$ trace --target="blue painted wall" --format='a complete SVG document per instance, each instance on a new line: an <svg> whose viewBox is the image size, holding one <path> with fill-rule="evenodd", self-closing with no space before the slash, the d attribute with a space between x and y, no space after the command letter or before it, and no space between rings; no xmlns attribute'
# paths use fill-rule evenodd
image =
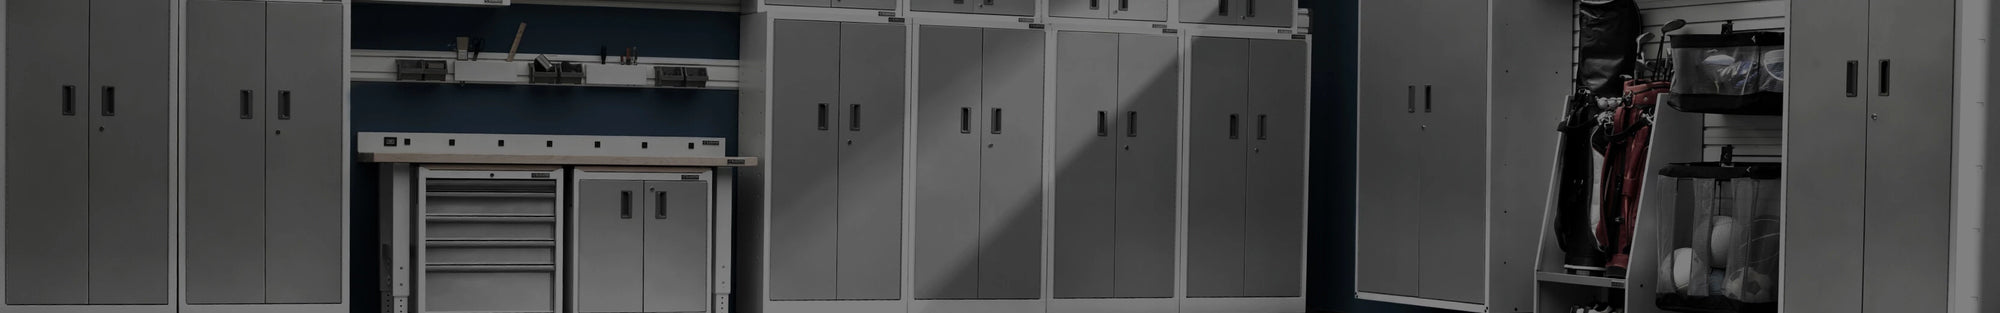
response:
<svg viewBox="0 0 2000 313"><path fill-rule="evenodd" d="M729 151L734 154L738 95L736 91L585 87L361 82L351 83L352 129L356 132L434 132L581 135L721 137L730 139ZM637 47L640 56L721 59L738 59L738 17L736 13L525 5L497 8L420 6L362 3L353 5L353 47L359 49L451 51L457 36L485 37L483 59L503 59L520 22L530 24L520 48L521 55L532 56L539 53L593 55L605 46L621 53L625 47ZM372 164L354 164L351 178L351 301L351 313L379 312L379 169Z"/></svg>

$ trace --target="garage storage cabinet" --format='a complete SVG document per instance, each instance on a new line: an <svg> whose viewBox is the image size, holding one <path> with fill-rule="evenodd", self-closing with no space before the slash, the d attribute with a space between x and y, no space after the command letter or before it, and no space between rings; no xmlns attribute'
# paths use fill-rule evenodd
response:
<svg viewBox="0 0 2000 313"><path fill-rule="evenodd" d="M1054 298L1175 298L1176 267L1177 185L1180 75L1179 37L1162 35L1068 31L1056 33L1055 77L1056 137L1054 173L1053 290Z"/></svg>
<svg viewBox="0 0 2000 313"><path fill-rule="evenodd" d="M816 21L777 19L758 15L745 17L745 80L748 85L740 110L744 155L766 159L766 166L746 170L741 196L761 225L748 237L761 245L745 252L764 255L767 262L745 270L762 272L765 281L751 285L771 301L830 300L895 300L903 298L904 181L908 25L897 23ZM799 305L813 307L839 307L843 302L815 301ZM743 304L755 308L760 299L754 296ZM861 301L863 306L881 301Z"/></svg>
<svg viewBox="0 0 2000 313"><path fill-rule="evenodd" d="M1303 259L1307 101L1308 50L1305 41L1196 37L1192 38L1189 129L1187 297L1298 297L1303 290Z"/></svg>
<svg viewBox="0 0 2000 313"><path fill-rule="evenodd" d="M186 292L189 304L340 303L343 283L343 210L345 183L345 127L342 6L338 4L245 1L189 0L186 148Z"/></svg>
<svg viewBox="0 0 2000 313"><path fill-rule="evenodd" d="M921 26L918 33L916 144L913 280L916 299L1040 299L1041 293L1043 214L1042 154L1046 32L1040 30Z"/></svg>
<svg viewBox="0 0 2000 313"><path fill-rule="evenodd" d="M346 312L346 269L346 4L338 0L320 3L192 0L8 0L8 39L6 241L6 304L10 310L114 310L145 312L256 310L270 312Z"/></svg>
<svg viewBox="0 0 2000 313"><path fill-rule="evenodd" d="M1957 173L1974 173L1955 165L1960 116L1967 103L1960 88L1989 88L1960 81L1958 73L1959 34L1986 32L1962 28L1954 20L1960 0L1839 0L1792 4L1791 69L1786 124L1785 234L1781 307L1786 312L1945 312L1955 300L1949 293L1953 274L1954 199Z"/></svg>
<svg viewBox="0 0 2000 313"><path fill-rule="evenodd" d="M563 260L565 225L561 201L565 197L565 180L561 166L425 165L383 165L384 211L384 244L398 253L389 253L386 272L398 276L388 294L397 297L383 312L560 312L564 292Z"/></svg>
<svg viewBox="0 0 2000 313"><path fill-rule="evenodd" d="M713 202L712 173L707 168L633 168L577 167L571 182L576 191L571 198L574 260L569 268L576 282L570 298L575 300L574 312L594 313L641 312L710 312L711 286Z"/></svg>
<svg viewBox="0 0 2000 313"><path fill-rule="evenodd" d="M1536 244L1549 187L1546 182L1555 158L1555 126L1570 84L1570 30L1573 1L1400 1L1374 0L1360 2L1357 156L1356 288L1361 299L1470 311L1517 312L1532 311Z"/></svg>

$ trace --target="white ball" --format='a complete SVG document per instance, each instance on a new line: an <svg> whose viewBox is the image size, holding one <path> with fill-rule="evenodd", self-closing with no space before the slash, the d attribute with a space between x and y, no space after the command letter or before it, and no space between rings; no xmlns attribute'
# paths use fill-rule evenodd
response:
<svg viewBox="0 0 2000 313"><path fill-rule="evenodd" d="M1743 268L1728 273L1725 291L1725 295L1729 298L1748 303L1769 303L1775 300L1776 285L1769 276L1747 268Z"/></svg>
<svg viewBox="0 0 2000 313"><path fill-rule="evenodd" d="M1719 267L1727 265L1731 253L1739 244L1737 236L1737 226L1734 218L1727 216L1714 216L1711 221L1711 227L1709 235L1709 265Z"/></svg>
<svg viewBox="0 0 2000 313"><path fill-rule="evenodd" d="M1660 262L1657 266L1656 275L1656 286L1676 286L1676 282L1674 275L1675 259L1675 253L1668 253Z"/></svg>
<svg viewBox="0 0 2000 313"><path fill-rule="evenodd" d="M1687 294L1692 281L1696 275L1705 275L1708 268L1703 259L1695 258L1694 252L1692 248L1679 248L1674 251L1672 266L1673 270L1672 276L1676 290L1683 294Z"/></svg>

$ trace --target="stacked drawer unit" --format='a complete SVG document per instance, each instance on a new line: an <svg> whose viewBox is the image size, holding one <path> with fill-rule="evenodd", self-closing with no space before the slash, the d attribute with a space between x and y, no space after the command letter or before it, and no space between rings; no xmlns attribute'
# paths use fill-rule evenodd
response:
<svg viewBox="0 0 2000 313"><path fill-rule="evenodd" d="M416 283L422 294L421 312L558 312L562 289L560 271L563 226L559 200L563 198L561 167L519 167L426 165L417 167L417 212L413 216L416 238L422 238L414 264L421 264Z"/></svg>

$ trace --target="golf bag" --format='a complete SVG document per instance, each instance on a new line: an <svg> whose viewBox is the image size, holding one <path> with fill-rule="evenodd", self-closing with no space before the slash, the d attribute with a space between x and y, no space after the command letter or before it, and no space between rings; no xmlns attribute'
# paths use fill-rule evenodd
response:
<svg viewBox="0 0 2000 313"><path fill-rule="evenodd" d="M1644 31L1639 8L1634 0L1583 0L1579 8L1579 45L1578 52L1580 59L1576 75L1581 88L1601 97L1614 97L1620 95L1624 79L1620 76L1630 74L1636 68L1638 43L1634 39Z"/></svg>
<svg viewBox="0 0 2000 313"><path fill-rule="evenodd" d="M1651 116L1658 103L1659 96L1669 90L1671 83L1633 80L1625 84L1626 101L1612 112L1611 124L1599 128L1600 133L1605 134L1606 144L1603 148L1606 161L1602 170L1600 197L1600 215L1604 220L1599 223L1597 243L1612 254L1606 267L1611 276L1622 277L1629 262L1631 244L1637 217L1640 197L1644 181L1649 176L1646 169L1652 126Z"/></svg>
<svg viewBox="0 0 2000 313"><path fill-rule="evenodd" d="M1603 271L1603 265L1607 264L1607 256L1595 240L1598 218L1595 202L1594 184L1599 154L1592 147L1593 132L1598 124L1597 117L1602 111L1594 98L1583 92L1571 96L1566 106L1565 117L1558 127L1561 139L1558 160L1559 177L1556 220L1554 226L1558 244L1565 254L1564 265L1568 269L1590 271Z"/></svg>

